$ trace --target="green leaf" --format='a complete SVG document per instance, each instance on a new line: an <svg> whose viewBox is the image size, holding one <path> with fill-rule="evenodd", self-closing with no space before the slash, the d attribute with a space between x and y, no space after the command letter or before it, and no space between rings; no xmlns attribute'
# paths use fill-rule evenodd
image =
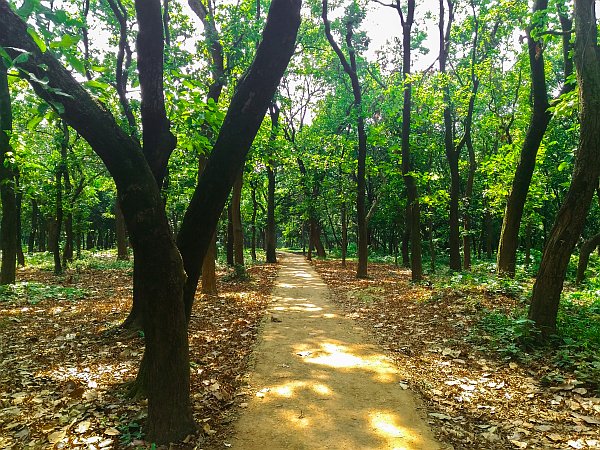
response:
<svg viewBox="0 0 600 450"><path fill-rule="evenodd" d="M43 117L41 116L33 116L27 123L27 129L32 132L43 119Z"/></svg>
<svg viewBox="0 0 600 450"><path fill-rule="evenodd" d="M31 54L30 52L24 52L17 56L13 61L13 65L17 65L26 62Z"/></svg>
<svg viewBox="0 0 600 450"><path fill-rule="evenodd" d="M68 55L66 59L69 63L78 73L82 74L82 75L86 73L85 65L84 62L72 55Z"/></svg>
<svg viewBox="0 0 600 450"><path fill-rule="evenodd" d="M39 0L25 0L22 5L17 11L17 13L21 18L25 20L31 15L34 10L39 4Z"/></svg>
<svg viewBox="0 0 600 450"><path fill-rule="evenodd" d="M34 29L28 26L27 31L27 32L32 38L43 54L44 53L45 53L47 49L47 47L44 41Z"/></svg>
<svg viewBox="0 0 600 450"><path fill-rule="evenodd" d="M87 81L83 84L88 87L97 89L104 90L108 89L110 86L109 84L95 80L89 80L91 81Z"/></svg>

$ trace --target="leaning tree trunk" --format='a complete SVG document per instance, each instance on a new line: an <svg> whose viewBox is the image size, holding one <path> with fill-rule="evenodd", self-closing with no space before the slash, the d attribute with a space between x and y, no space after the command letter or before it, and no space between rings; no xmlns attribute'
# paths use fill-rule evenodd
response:
<svg viewBox="0 0 600 450"><path fill-rule="evenodd" d="M16 49L24 49L30 56L21 66L23 72L33 74L28 79L36 93L46 101L64 105L63 119L86 139L92 148L101 158L115 181L132 242L142 284L140 292L144 307L145 341L145 373L148 389L148 417L146 423L146 438L150 441L165 443L180 440L195 430L189 398L189 364L187 332L182 296L185 277L181 258L173 241L156 181L138 144L121 129L107 110L100 107L50 52L42 53L27 31L27 26L11 9L6 0L0 0L0 44L14 58L20 54ZM35 79L47 79L47 85L36 84Z"/></svg>
<svg viewBox="0 0 600 450"><path fill-rule="evenodd" d="M571 184L560 209L544 250L537 278L534 285L529 313L529 318L541 332L544 339L555 332L559 302L565 276L570 257L575 245L581 234L594 192L597 186L600 172L600 51L597 40L597 25L593 0L575 0L575 62L579 87L580 113L580 137Z"/></svg>
<svg viewBox="0 0 600 450"><path fill-rule="evenodd" d="M537 153L551 118L550 106L547 93L543 50L544 46L541 37L537 39L532 35L533 25L526 29L531 76L531 95L533 99L533 110L528 129L522 145L519 162L516 169L503 220L497 257L497 269L499 273L513 277L515 273L519 231L525 203L535 166ZM565 81L572 70L569 53L569 39L563 39L563 48L565 71ZM535 0L533 7L533 15L542 14L548 9L548 0ZM569 26L561 19L561 24L565 37L570 36L571 29L564 29ZM572 89L570 84L565 84L562 92Z"/></svg>
<svg viewBox="0 0 600 450"><path fill-rule="evenodd" d="M7 71L4 61L0 59L0 198L2 206L2 218L0 226L0 248L2 252L2 259L0 271L0 284L15 284L16 270L17 244L17 209L15 191L15 172L13 168L13 162L8 158L12 150L10 143L10 136L12 132L12 113L10 93L8 84Z"/></svg>
<svg viewBox="0 0 600 450"><path fill-rule="evenodd" d="M191 309L198 281L201 264L234 181L243 169L245 158L260 126L277 87L294 50L297 32L300 22L300 0L272 0L262 39L257 49L254 61L238 85L204 172L199 181L177 237L178 243L184 262L185 270L188 276L184 296L187 311Z"/></svg>
<svg viewBox="0 0 600 450"><path fill-rule="evenodd" d="M591 253L600 245L600 233L593 236L584 242L581 246L579 257L578 268L577 266L576 284L581 284L585 277L585 271L586 271Z"/></svg>

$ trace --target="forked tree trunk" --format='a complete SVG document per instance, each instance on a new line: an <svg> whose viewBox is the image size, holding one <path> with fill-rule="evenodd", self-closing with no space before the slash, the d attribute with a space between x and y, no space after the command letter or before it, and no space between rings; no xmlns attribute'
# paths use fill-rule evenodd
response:
<svg viewBox="0 0 600 450"><path fill-rule="evenodd" d="M99 106L50 52L42 53L29 35L25 24L11 9L6 0L0 0L0 45L14 58L20 54L16 49L24 49L30 56L22 65L23 70L34 75L29 80L38 95L48 101L61 103L64 108L63 118L86 139L105 164L115 180L138 266L139 278L145 281L139 289L143 303L146 347L140 375L148 389L148 416L146 424L146 440L161 443L176 442L194 430L189 397L189 361L186 320L183 298L183 285L191 296L184 299L191 302L198 282L200 267L215 230L217 222L235 178L242 169L244 160L295 46L295 40L300 21L300 0L273 0L261 42L257 50L255 60L238 86L206 169L195 191L178 236L188 278L186 282L181 256L173 240L156 179L136 142L119 128L112 116ZM46 78L51 90L30 80ZM156 13L156 3L143 2Z"/></svg>
<svg viewBox="0 0 600 450"><path fill-rule="evenodd" d="M580 112L580 135L571 184L560 209L544 250L537 278L534 285L529 313L529 318L542 333L542 337L547 338L555 332L559 301L567 268L572 251L583 229L592 198L598 183L600 171L600 51L597 40L597 27L594 0L575 0L575 60L579 90Z"/></svg>

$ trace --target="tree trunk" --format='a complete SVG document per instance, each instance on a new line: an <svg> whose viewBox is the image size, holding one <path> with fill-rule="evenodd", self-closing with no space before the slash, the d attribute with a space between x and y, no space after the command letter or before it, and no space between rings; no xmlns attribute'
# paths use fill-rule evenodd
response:
<svg viewBox="0 0 600 450"><path fill-rule="evenodd" d="M201 274L201 287L202 293L210 295L217 295L216 266L216 258L217 246L216 237L217 235L215 230L213 238L209 246L205 257L202 263ZM199 157L198 180L206 167L207 159L204 155ZM191 317L191 308L188 312L187 308L189 305L190 309L192 305L186 303L186 316Z"/></svg>
<svg viewBox="0 0 600 450"><path fill-rule="evenodd" d="M358 146L357 165L357 198L356 202L357 214L358 240L357 244L358 260L356 278L366 278L368 274L368 243L366 200L366 165L367 139L362 107L362 94L359 82L357 69L355 48L353 43L354 25L351 20L346 22L346 34L345 39L349 57L349 62L331 35L330 23L327 17L328 1L322 0L322 17L325 28L326 37L341 63L351 82L354 99L354 105L357 115Z"/></svg>
<svg viewBox="0 0 600 450"><path fill-rule="evenodd" d="M22 242L22 191L19 187L19 173L17 170L15 174L15 179L17 191L16 196L16 203L17 235L17 264L22 267L26 266L25 265L25 259L23 251Z"/></svg>
<svg viewBox="0 0 600 450"><path fill-rule="evenodd" d="M28 253L32 255L35 250L36 237L38 230L38 226L39 210L37 202L35 198L31 198L31 228L28 240Z"/></svg>
<svg viewBox="0 0 600 450"><path fill-rule="evenodd" d="M117 124L108 111L100 107L50 52L42 53L27 32L27 27L4 0L0 0L0 45L6 49L13 58L18 54L14 49L23 49L29 52L29 59L21 65L25 73L32 73L36 79L47 79L51 90L34 82L30 83L38 95L47 101L62 103L64 110L63 119L81 134L103 161L115 181L132 242L142 284L140 291L143 300L146 349L144 371L148 393L148 418L146 424L146 439L160 443L180 440L194 430L189 397L189 364L186 321L183 307L182 292L185 276L180 256L173 241L156 181L139 146Z"/></svg>
<svg viewBox="0 0 600 450"><path fill-rule="evenodd" d="M252 208L251 227L251 258L253 262L257 262L256 245L256 220L258 205L256 198L256 189L255 185L251 183L251 191L253 210Z"/></svg>
<svg viewBox="0 0 600 450"><path fill-rule="evenodd" d="M584 242L581 246L579 257L578 268L577 266L576 284L581 284L585 278L585 274L591 253L600 245L600 233L593 236Z"/></svg>
<svg viewBox="0 0 600 450"><path fill-rule="evenodd" d="M129 260L128 240L127 236L127 232L126 228L123 214L117 198L115 201L115 218L117 245L117 260L125 261Z"/></svg>
<svg viewBox="0 0 600 450"><path fill-rule="evenodd" d="M233 186L232 195L232 200L231 204L232 212L233 239L234 253L234 265L239 266L244 266L244 239L241 212L241 198L243 183L243 171L240 172Z"/></svg>
<svg viewBox="0 0 600 450"><path fill-rule="evenodd" d="M268 188L267 191L267 216L265 236L266 244L266 261L269 263L276 263L276 247L277 243L276 236L275 209L276 168L275 161L271 159L267 165ZM270 145L273 146L278 133L280 109L274 101L269 108L271 123Z"/></svg>
<svg viewBox="0 0 600 450"><path fill-rule="evenodd" d="M0 226L0 248L2 252L2 260L0 270L0 284L14 284L16 275L17 239L17 208L15 192L15 172L13 168L13 163L8 155L13 152L10 142L12 130L12 113L10 93L8 84L7 71L4 61L0 59L0 198L2 206L2 218Z"/></svg>
<svg viewBox="0 0 600 450"><path fill-rule="evenodd" d="M530 25L526 31L531 75L531 93L533 100L533 110L528 129L521 150L520 158L516 169L503 220L497 257L497 267L498 273L513 277L515 273L516 259L518 244L519 230L525 203L534 170L538 150L551 118L550 105L548 99L545 75L544 56L543 52L544 44L541 39L535 39L532 35L534 25ZM548 0L535 0L533 7L533 16L544 14L548 6ZM568 55L565 60L565 78L569 75L568 62ZM534 20L539 21L539 17ZM566 32L571 30L562 30Z"/></svg>
<svg viewBox="0 0 600 450"><path fill-rule="evenodd" d="M277 263L276 254L276 245L275 222L275 198L276 176L275 170L270 163L267 167L268 184L267 197L267 212L266 235L265 239L266 241L266 261L269 263Z"/></svg>
<svg viewBox="0 0 600 450"><path fill-rule="evenodd" d="M188 276L184 297L186 304L192 303L199 277L200 265L209 246L228 195L237 176L242 172L246 156L260 126L280 80L294 51L297 31L300 23L300 0L272 0L262 38L256 52L255 59L243 78L238 84L214 147L210 155L206 170L200 178L178 234L178 245L183 257L185 269Z"/></svg>
<svg viewBox="0 0 600 450"><path fill-rule="evenodd" d="M51 235L51 250L53 254L54 262L54 275L60 275L63 271L61 260L60 246L63 217L63 203L62 180L65 160L62 157L63 153L68 146L68 141L69 137L67 125L65 123L62 129L63 134L61 142L61 161L56 169L55 178L55 219L53 222L53 231Z"/></svg>
<svg viewBox="0 0 600 450"><path fill-rule="evenodd" d="M230 202L227 212L227 224L226 247L226 253L227 263L230 267L234 265L234 233L233 220L232 215L233 217L232 203Z"/></svg>
<svg viewBox="0 0 600 450"><path fill-rule="evenodd" d="M67 158L68 142L68 138L65 146L61 148L62 171L65 195L68 201L69 206L64 215L65 233L65 244L63 250L63 260L65 265L73 260L73 200L71 197L72 188L70 178Z"/></svg>
<svg viewBox="0 0 600 450"><path fill-rule="evenodd" d="M342 202L340 214L341 226L342 227L341 232L341 247L342 267L345 268L346 266L346 261L348 241L347 210L347 204L344 199Z"/></svg>
<svg viewBox="0 0 600 450"><path fill-rule="evenodd" d="M410 223L411 263L411 275L412 281L417 282L421 281L423 275L422 260L422 248L419 199L416 182L412 175L413 167L410 152L410 142L412 95L412 85L410 81L411 67L411 31L414 20L415 0L408 0L406 19L402 21L403 35L403 79L404 87L402 125L402 172L407 191L407 219Z"/></svg>
<svg viewBox="0 0 600 450"><path fill-rule="evenodd" d="M597 186L600 172L600 51L597 40L597 25L593 0L575 0L575 60L579 90L580 112L580 138L570 187L561 206L545 247L537 278L534 285L529 313L529 318L541 332L544 339L555 333L559 301L569 260L575 245L581 234L594 192Z"/></svg>

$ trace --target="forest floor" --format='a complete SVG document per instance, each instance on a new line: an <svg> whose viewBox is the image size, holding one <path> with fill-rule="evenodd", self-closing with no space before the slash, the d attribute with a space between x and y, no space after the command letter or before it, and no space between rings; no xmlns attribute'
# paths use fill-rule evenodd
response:
<svg viewBox="0 0 600 450"><path fill-rule="evenodd" d="M473 344L473 330L485 311L509 311L515 308L518 299L499 290L466 286L449 288L433 287L430 283L411 284L409 271L389 264L369 264L369 279L360 280L355 278L356 266L352 262L343 270L339 261L315 261L314 266L333 291L334 302L343 309L346 315L364 326L394 359L401 371L405 385L418 392L426 405L431 426L440 441L452 444L455 449L600 449L600 393L578 380L574 374L560 369L547 359L538 358L527 361L515 360Z"/></svg>
<svg viewBox="0 0 600 450"><path fill-rule="evenodd" d="M261 332L258 345L252 357L252 369L249 379L249 389L252 394L229 442L234 449L243 450L381 449L434 450L444 448L435 440L416 397L403 386L403 380L398 369L355 321L344 316L331 302L328 287L301 255L286 254L280 257L281 266L269 310L270 315Z"/></svg>
<svg viewBox="0 0 600 450"><path fill-rule="evenodd" d="M298 365L315 365L314 372L328 365L318 363L341 349L339 363L329 364L344 377L353 372L375 373L343 367L364 358L359 354L376 341L396 364L394 385L407 392L417 391L426 420L438 441L457 449L600 449L600 396L592 385L582 383L577 377L545 358L515 359L487 350L473 334L485 311L511 311L520 301L508 292L458 283L450 287L430 283L410 284L409 272L389 264L369 264L370 279L357 280L352 262L344 269L334 260L312 263L332 291L334 318L321 318L322 323L352 319L354 324L341 326L357 338L345 349L336 343L313 350L322 326L301 336L306 347L294 352L287 362L272 361L272 372L283 376ZM134 379L143 350L142 336L114 332L127 315L131 300L131 266L119 268L103 264L79 265L58 278L46 269L20 268L17 286L0 291L0 448L62 448L69 449L152 448L143 439L145 403L124 398L123 383ZM270 301L278 266L258 264L249 268L247 281L232 281L224 271L219 274L219 296L199 295L194 307L190 335L193 411L202 431L179 448L214 450L236 445L234 432L238 416L245 417L256 402L272 403L279 412L289 411L289 424L301 426L310 420L311 409L287 408L286 388L263 390L259 379L248 377L251 368L257 369L261 361L250 356L254 348L264 352L267 339L255 346L261 325L274 336L291 326L298 311L289 308L281 285L275 293L275 304ZM399 431L388 413L373 422L392 437ZM321 419L308 428L315 436L330 423ZM312 395L329 396L325 383L315 383ZM265 316L268 307L289 309ZM305 396L310 392L295 385L289 388ZM296 273L302 278L309 271L303 266ZM307 284L317 284L306 276ZM324 399L316 405L332 403Z"/></svg>
<svg viewBox="0 0 600 450"><path fill-rule="evenodd" d="M55 277L51 271L28 268L18 270L18 285L0 292L0 449L45 448L86 449L151 448L143 439L142 431L146 408L145 402L124 398L124 383L134 380L143 351L143 338L138 334L116 332L128 313L132 296L131 269L110 269L114 255L105 257L98 268L70 269L64 276ZM227 280L226 272L219 272L218 296L197 295L190 330L192 402L194 416L201 428L199 436L190 436L189 442L176 448L202 448L206 445L223 448L222 435L232 422L236 405L244 401L239 392L264 311L269 301L278 266L265 264L249 267L246 281Z"/></svg>

